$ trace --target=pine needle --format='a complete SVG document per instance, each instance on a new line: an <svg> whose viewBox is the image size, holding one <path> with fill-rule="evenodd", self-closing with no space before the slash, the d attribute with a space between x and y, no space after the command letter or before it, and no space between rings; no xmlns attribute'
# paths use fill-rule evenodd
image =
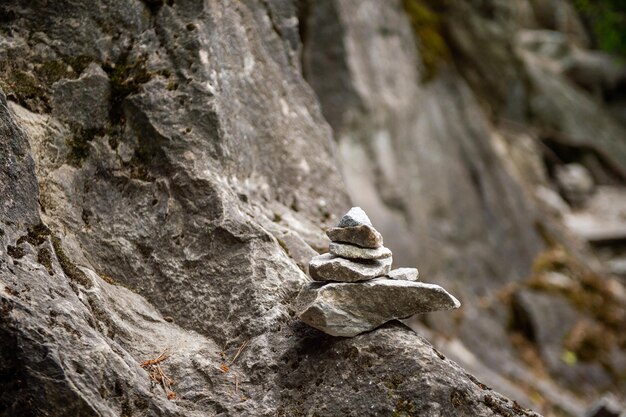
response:
<svg viewBox="0 0 626 417"><path fill-rule="evenodd" d="M156 358L144 361L139 365L148 372L150 380L153 384L157 384L161 386L166 394L168 399L172 400L176 398L176 394L172 389L172 385L174 385L174 380L167 376L161 367L160 363L168 359L171 355L171 354L168 348Z"/></svg>

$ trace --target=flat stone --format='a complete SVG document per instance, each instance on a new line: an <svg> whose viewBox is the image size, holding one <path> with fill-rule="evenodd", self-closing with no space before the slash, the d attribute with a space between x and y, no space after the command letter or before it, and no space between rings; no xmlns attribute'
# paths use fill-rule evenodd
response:
<svg viewBox="0 0 626 417"><path fill-rule="evenodd" d="M417 281L419 278L419 272L417 268L397 268L390 271L387 275L388 278L396 280Z"/></svg>
<svg viewBox="0 0 626 417"><path fill-rule="evenodd" d="M85 129L100 129L105 127L109 121L109 105L111 94L110 82L107 74L98 64L92 63L85 70L77 80L62 79L52 85L53 99L53 113L62 120L78 125Z"/></svg>
<svg viewBox="0 0 626 417"><path fill-rule="evenodd" d="M383 246L374 249L370 248L364 248L354 245L334 242L329 245L330 253L340 257L351 259L362 259L367 260L388 258L392 256L392 251Z"/></svg>
<svg viewBox="0 0 626 417"><path fill-rule="evenodd" d="M383 276L390 271L392 262L392 257L379 260L364 260L358 262L336 256L330 253L317 256L312 259L309 264L309 272L314 281L330 281L353 282L369 280Z"/></svg>
<svg viewBox="0 0 626 417"><path fill-rule="evenodd" d="M369 218L365 212L359 207L353 207L341 218L337 226L338 227L353 227L362 225L366 225L373 226Z"/></svg>
<svg viewBox="0 0 626 417"><path fill-rule="evenodd" d="M407 318L416 314L442 310L454 309L460 307L460 302L439 285L417 282L396 280L384 278L378 278L362 283L308 283L300 292L295 302L295 307L301 320L313 327L333 336L351 337L374 329L390 320Z"/></svg>
<svg viewBox="0 0 626 417"><path fill-rule="evenodd" d="M334 242L347 243L367 248L377 248L383 246L383 236L372 226L363 224L365 225L350 227L341 227L331 228L326 231L327 236Z"/></svg>

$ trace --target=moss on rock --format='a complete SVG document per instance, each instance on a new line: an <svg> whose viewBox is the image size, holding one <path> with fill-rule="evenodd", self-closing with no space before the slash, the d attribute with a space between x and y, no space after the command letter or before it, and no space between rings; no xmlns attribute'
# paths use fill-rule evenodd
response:
<svg viewBox="0 0 626 417"><path fill-rule="evenodd" d="M146 67L146 62L145 58L139 58L131 62L113 64L111 63L102 66L109 76L111 87L111 110L110 117L113 125L123 121L123 116L122 103L126 97L139 91L140 87L156 76L163 76L168 78L172 75L168 70L158 71L149 71Z"/></svg>
<svg viewBox="0 0 626 417"><path fill-rule="evenodd" d="M93 285L91 281L82 270L79 269L70 259L65 253L62 247L61 240L56 236L52 236L52 241L53 247L60 265L63 271L66 275L71 280L87 288L91 288Z"/></svg>
<svg viewBox="0 0 626 417"><path fill-rule="evenodd" d="M30 70L27 66L27 62L19 57L11 57L0 64L0 86L8 97L34 112L50 112L51 85L64 78L71 79L77 78L93 59L89 56L82 56L70 57L37 63Z"/></svg>
<svg viewBox="0 0 626 417"><path fill-rule="evenodd" d="M425 4L420 0L402 0L403 7L408 17L418 43L418 51L425 68L425 72L423 76L423 80L431 79L436 73L438 68L441 64L450 60L450 52L442 34L442 29L441 20L438 14L433 11Z"/></svg>

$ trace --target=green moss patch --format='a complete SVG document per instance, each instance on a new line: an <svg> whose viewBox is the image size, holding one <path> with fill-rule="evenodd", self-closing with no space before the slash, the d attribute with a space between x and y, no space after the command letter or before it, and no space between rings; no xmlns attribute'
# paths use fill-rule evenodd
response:
<svg viewBox="0 0 626 417"><path fill-rule="evenodd" d="M621 55L622 57L626 57L626 31L623 30L626 25L626 3L622 0L605 0L601 1L591 0L573 0L574 5L585 22L591 29L594 40L597 47L607 52Z"/></svg>
<svg viewBox="0 0 626 417"><path fill-rule="evenodd" d="M438 68L442 63L450 61L450 52L442 34L442 26L440 16L429 8L422 0L402 0L403 7L408 17L415 35L418 44L417 47L425 68L423 80L430 80L436 73Z"/></svg>
<svg viewBox="0 0 626 417"><path fill-rule="evenodd" d="M110 117L113 124L117 124L124 121L123 114L122 103L126 97L139 91L142 85L148 82L154 77L159 75L168 78L172 75L168 70L158 71L149 71L146 67L146 62L145 58L139 58L132 62L112 64L104 64L103 68L109 76L111 87L111 104Z"/></svg>
<svg viewBox="0 0 626 417"><path fill-rule="evenodd" d="M38 250L37 261L38 262L45 267L50 275L54 275L54 272L52 264L52 259L50 251L46 248L42 248Z"/></svg>
<svg viewBox="0 0 626 417"><path fill-rule="evenodd" d="M47 226L42 223L37 224L29 227L27 235L20 237L17 241L18 245L23 242L27 242L34 246L38 246L45 242L46 238L51 234L50 230Z"/></svg>
<svg viewBox="0 0 626 417"><path fill-rule="evenodd" d="M393 412L392 417L406 417L417 416L417 409L413 401L406 399L399 399Z"/></svg>
<svg viewBox="0 0 626 417"><path fill-rule="evenodd" d="M53 247L60 265L63 271L66 275L71 280L87 288L91 288L93 285L91 281L82 270L79 269L70 259L65 253L62 247L61 241L57 236L52 236L52 241Z"/></svg>
<svg viewBox="0 0 626 417"><path fill-rule="evenodd" d="M51 87L53 83L62 79L76 79L80 74L93 59L85 56L69 57L58 60L35 63L33 69L27 68L27 62L19 57L10 56L5 62L0 62L0 86L8 97L34 112L50 112L50 105Z"/></svg>
<svg viewBox="0 0 626 417"><path fill-rule="evenodd" d="M38 223L38 224L28 227L28 231L26 235L21 236L17 241L15 246L8 245L7 249L7 253L12 257L16 259L22 258L25 254L24 249L20 245L25 242L27 242L34 246L38 246L45 242L46 238L50 233L50 230L42 223Z"/></svg>
<svg viewBox="0 0 626 417"><path fill-rule="evenodd" d="M72 126L71 129L72 135L65 139L65 143L69 150L67 160L69 164L75 167L80 167L84 161L89 155L90 149L89 142L93 140L96 136L101 136L106 133L104 129L87 129L77 126Z"/></svg>
<svg viewBox="0 0 626 417"><path fill-rule="evenodd" d="M7 251L8 255L15 259L18 259L22 258L25 254L24 250L21 247L8 245L7 247Z"/></svg>

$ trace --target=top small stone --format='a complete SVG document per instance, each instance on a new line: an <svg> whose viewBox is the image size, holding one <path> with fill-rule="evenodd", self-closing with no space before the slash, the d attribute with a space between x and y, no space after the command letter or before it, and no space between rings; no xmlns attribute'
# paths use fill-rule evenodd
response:
<svg viewBox="0 0 626 417"><path fill-rule="evenodd" d="M343 216L337 225L337 227L341 228L350 227L354 227L364 225L373 226L369 218L365 212L359 207L353 207Z"/></svg>

